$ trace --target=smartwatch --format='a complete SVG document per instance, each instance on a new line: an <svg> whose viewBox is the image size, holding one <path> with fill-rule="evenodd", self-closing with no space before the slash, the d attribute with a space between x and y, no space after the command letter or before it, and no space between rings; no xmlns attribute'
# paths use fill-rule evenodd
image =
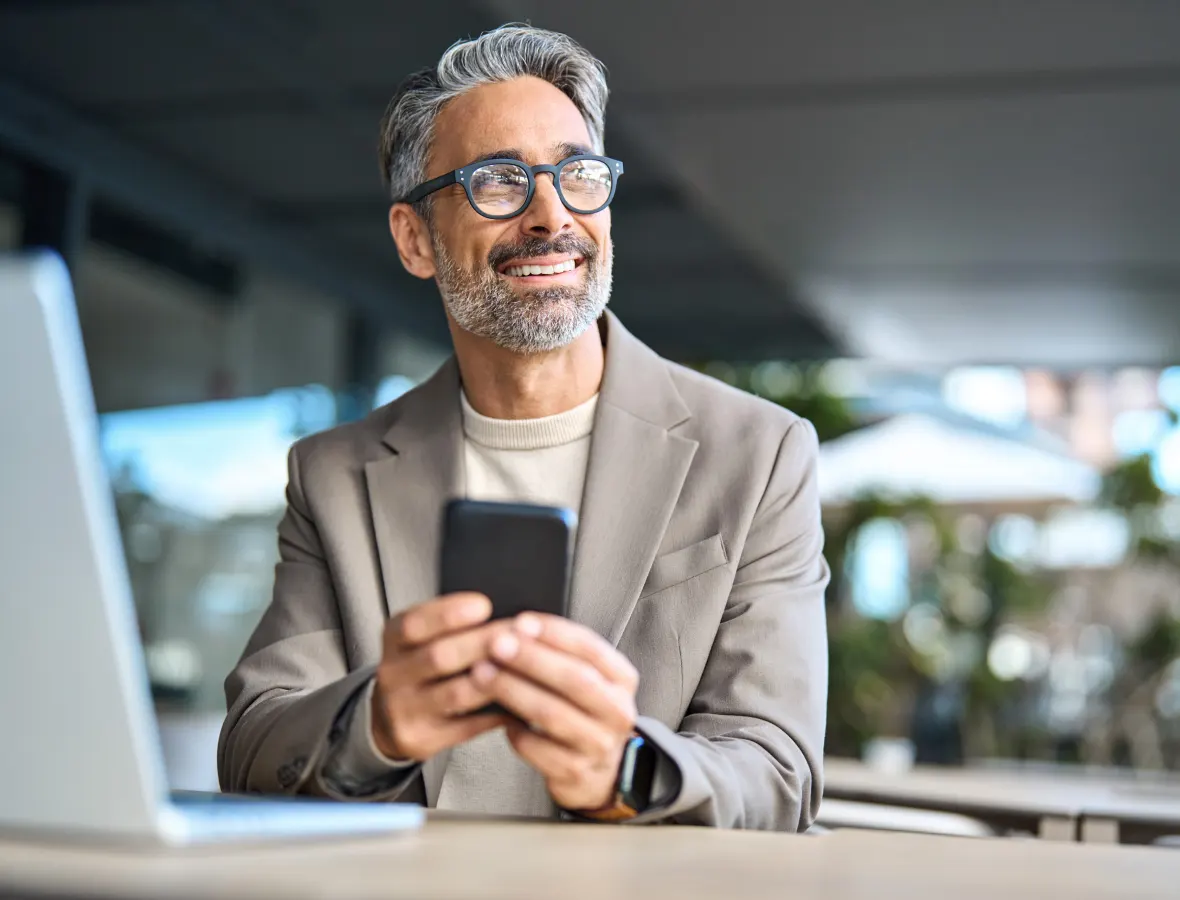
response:
<svg viewBox="0 0 1180 900"><path fill-rule="evenodd" d="M625 745L616 781L614 798L611 804L598 810L582 812L583 816L597 820L610 821L632 818L640 814L650 805L656 765L656 750L642 735L634 734Z"/></svg>

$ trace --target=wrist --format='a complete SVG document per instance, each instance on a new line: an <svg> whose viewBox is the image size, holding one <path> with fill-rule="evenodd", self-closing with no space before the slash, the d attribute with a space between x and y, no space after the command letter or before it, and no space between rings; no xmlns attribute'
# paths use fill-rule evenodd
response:
<svg viewBox="0 0 1180 900"><path fill-rule="evenodd" d="M603 821L620 821L636 817L646 809L650 802L655 761L654 750L644 737L635 732L622 748L619 761L608 799L597 808L578 810L577 814L583 817Z"/></svg>
<svg viewBox="0 0 1180 900"><path fill-rule="evenodd" d="M603 802L590 808L575 810L576 815L584 818L601 821L621 821L632 818L638 815L639 811L625 802L618 791L617 778L611 785L609 794Z"/></svg>
<svg viewBox="0 0 1180 900"><path fill-rule="evenodd" d="M614 768L605 784L595 788L573 811L582 816L593 817L609 812L616 806L618 799L618 768L621 762Z"/></svg>
<svg viewBox="0 0 1180 900"><path fill-rule="evenodd" d="M408 760L403 750L398 746L388 709L383 701L379 684L374 680L369 702L370 734L373 745L384 757L393 760Z"/></svg>

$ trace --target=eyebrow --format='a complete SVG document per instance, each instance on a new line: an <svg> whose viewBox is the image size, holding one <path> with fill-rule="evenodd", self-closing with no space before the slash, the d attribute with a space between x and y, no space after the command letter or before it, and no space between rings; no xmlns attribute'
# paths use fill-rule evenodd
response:
<svg viewBox="0 0 1180 900"><path fill-rule="evenodd" d="M561 161L572 156L593 154L593 150L585 145L578 143L562 142L552 146L551 151L555 157L555 161ZM482 155L471 162L480 162L493 159L513 159L522 162L526 162L525 154L519 148L502 148Z"/></svg>
<svg viewBox="0 0 1180 900"><path fill-rule="evenodd" d="M523 152L516 148L503 148L480 156L472 162L479 162L494 159L512 159L525 162L525 156Z"/></svg>
<svg viewBox="0 0 1180 900"><path fill-rule="evenodd" d="M558 160L565 159L572 156L593 154L593 150L585 145L578 143L561 142L553 146L554 153Z"/></svg>

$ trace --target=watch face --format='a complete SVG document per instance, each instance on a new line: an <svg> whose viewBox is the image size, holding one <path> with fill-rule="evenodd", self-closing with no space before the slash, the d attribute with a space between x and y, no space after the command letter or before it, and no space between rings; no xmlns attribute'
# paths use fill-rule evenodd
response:
<svg viewBox="0 0 1180 900"><path fill-rule="evenodd" d="M625 750L618 788L620 799L628 806L637 811L642 811L650 804L655 772L656 753L653 747L641 736L636 736L630 740Z"/></svg>

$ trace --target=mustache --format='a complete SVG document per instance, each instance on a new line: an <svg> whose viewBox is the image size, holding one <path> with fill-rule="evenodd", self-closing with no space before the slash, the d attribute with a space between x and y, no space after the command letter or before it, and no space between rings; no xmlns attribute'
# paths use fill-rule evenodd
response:
<svg viewBox="0 0 1180 900"><path fill-rule="evenodd" d="M551 255L568 254L580 256L588 263L594 262L598 255L598 247L594 242L586 238L571 234L563 234L551 240L538 237L530 237L520 242L494 245L488 253L488 265L495 270L507 262L518 259L538 258Z"/></svg>

